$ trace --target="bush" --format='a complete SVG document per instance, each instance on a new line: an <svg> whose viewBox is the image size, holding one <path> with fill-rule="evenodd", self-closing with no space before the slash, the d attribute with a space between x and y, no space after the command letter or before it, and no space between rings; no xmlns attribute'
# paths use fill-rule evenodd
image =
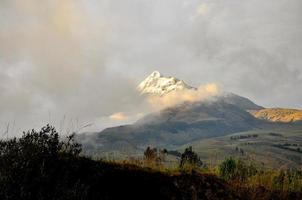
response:
<svg viewBox="0 0 302 200"><path fill-rule="evenodd" d="M236 160L234 158L230 157L231 158L228 158L219 165L219 176L226 180L236 180L241 182L245 181L248 177L255 175L257 172L257 171L256 167L252 164L248 165L241 160L240 159Z"/></svg>
<svg viewBox="0 0 302 200"><path fill-rule="evenodd" d="M144 157L147 162L156 162L157 156L157 150L158 149L154 148L147 147L147 148L144 153Z"/></svg>
<svg viewBox="0 0 302 200"><path fill-rule="evenodd" d="M200 168L202 165L203 164L198 155L193 151L191 146L187 148L186 148L184 152L184 153L181 154L180 166L179 167L186 170L186 169L190 170Z"/></svg>
<svg viewBox="0 0 302 200"><path fill-rule="evenodd" d="M228 158L219 165L219 175L223 178L227 180L232 179L235 177L236 165L236 161L231 157L229 158Z"/></svg>
<svg viewBox="0 0 302 200"><path fill-rule="evenodd" d="M150 167L158 166L162 166L165 161L166 155L169 152L165 149L158 150L157 148L153 148L147 147L147 148L144 152L144 160L146 164Z"/></svg>
<svg viewBox="0 0 302 200"><path fill-rule="evenodd" d="M5 141L0 141L0 197L6 197L9 199L26 199L37 198L32 191L36 191L35 195L41 196L49 194L50 196L50 187L54 180L57 176L56 171L56 167L61 157L70 158L77 158L81 151L81 146L74 142L74 135L69 136L66 141L60 141L59 135L53 127L47 125L38 132L34 130L23 133L23 136L19 139L13 139Z"/></svg>
<svg viewBox="0 0 302 200"><path fill-rule="evenodd" d="M283 191L290 191L294 192L297 191L302 191L302 172L298 170L280 170L273 178L272 188Z"/></svg>

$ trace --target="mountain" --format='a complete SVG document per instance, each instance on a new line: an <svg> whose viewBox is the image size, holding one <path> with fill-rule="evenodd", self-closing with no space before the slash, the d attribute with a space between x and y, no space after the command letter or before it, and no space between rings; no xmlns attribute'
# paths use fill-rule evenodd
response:
<svg viewBox="0 0 302 200"><path fill-rule="evenodd" d="M190 86L185 83L185 82L174 77L166 77L162 75L157 71L155 71L149 75L146 79L139 84L138 89L141 93L142 94L151 94L164 95L172 91L186 90L190 90L192 89L196 90L196 88Z"/></svg>
<svg viewBox="0 0 302 200"><path fill-rule="evenodd" d="M244 109L229 103L231 98L222 96L207 101L199 102L186 102L170 108L167 108L159 112L152 113L142 118L132 125L127 125L116 127L108 128L100 132L80 135L79 138L88 154L99 154L103 155L110 152L115 152L115 156L126 156L139 155L148 145L163 148L174 149L191 142L202 139L226 135L238 132L259 129L267 123L255 118Z"/></svg>
<svg viewBox="0 0 302 200"><path fill-rule="evenodd" d="M302 110L293 109L277 108L265 108L267 109L254 110L256 109L251 109L251 111L249 111L253 116L259 119L261 119L274 122L286 122L284 123L293 122L302 121Z"/></svg>
<svg viewBox="0 0 302 200"><path fill-rule="evenodd" d="M219 152L218 158L222 159L228 156L242 155L241 150L245 152L244 156L249 157L255 155L255 159L264 163L271 163L272 166L277 167L282 166L287 163L291 166L297 166L301 164L298 158L301 153L300 146L302 147L301 137L302 123L301 111L297 110L283 109L267 109L256 104L247 98L232 93L222 92L201 101L191 102L183 102L174 106L166 108L160 111L146 115L133 124L108 128L100 132L88 133L78 135L77 138L82 144L86 154L103 157L108 156L113 159L142 156L144 150L149 146L164 148L175 151L181 151L189 145L194 147L202 158L206 161L212 162L212 153ZM141 94L155 95L161 98L173 91L195 90L197 89L176 78L162 76L159 72L155 71L137 86ZM233 133L235 140L229 138ZM266 159L267 155L271 155L270 159ZM257 138L253 137L256 133Z"/></svg>

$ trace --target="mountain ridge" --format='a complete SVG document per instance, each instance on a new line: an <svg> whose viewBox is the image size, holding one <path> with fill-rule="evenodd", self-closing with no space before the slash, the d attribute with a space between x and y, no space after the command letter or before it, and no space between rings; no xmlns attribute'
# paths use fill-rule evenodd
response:
<svg viewBox="0 0 302 200"><path fill-rule="evenodd" d="M166 148L172 150L176 150L187 145L191 144L195 141L201 141L205 140L212 141L216 141L215 138L224 138L226 141L228 135L244 132L266 133L268 136L281 135L275 131L284 130L300 129L302 121L274 121L255 115L268 109L258 105L249 99L233 93L223 92L205 99L197 101L185 101L173 106L146 115L133 124L107 128L100 132L96 132L89 134L82 134L78 135L78 140L82 143L86 153L90 155L109 156L113 154L115 158L120 158L142 156L142 152L149 146L153 146L159 148ZM173 91L180 91L180 96L182 90L197 90L190 86L182 87L177 87L184 82L172 77L167 79L158 72L154 72L141 83L139 88L147 90L140 90L142 94L153 95L161 98ZM282 146L278 149L271 145L279 145L280 138L274 138L273 143L270 138L264 145L260 142L256 144L263 149L269 149L273 151L279 150ZM232 141L223 143L228 145L220 147L228 150L227 154L235 151L232 146ZM288 155L296 156L292 152L288 152ZM164 81L157 82L161 77ZM248 145L243 141L241 145ZM250 152L253 152L251 145ZM155 78L156 82L152 82ZM284 156L283 160L287 160Z"/></svg>

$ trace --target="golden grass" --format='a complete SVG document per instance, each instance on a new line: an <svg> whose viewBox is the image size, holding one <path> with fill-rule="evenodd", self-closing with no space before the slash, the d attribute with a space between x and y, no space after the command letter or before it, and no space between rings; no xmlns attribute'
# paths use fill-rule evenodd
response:
<svg viewBox="0 0 302 200"><path fill-rule="evenodd" d="M249 111L253 116L257 118L274 122L292 122L301 121L302 119L302 110L293 109L277 108L268 108L266 109Z"/></svg>

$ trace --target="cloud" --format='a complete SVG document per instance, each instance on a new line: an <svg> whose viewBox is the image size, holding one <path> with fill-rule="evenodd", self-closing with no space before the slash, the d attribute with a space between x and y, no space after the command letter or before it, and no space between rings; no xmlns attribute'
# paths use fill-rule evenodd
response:
<svg viewBox="0 0 302 200"><path fill-rule="evenodd" d="M220 91L218 85L214 83L203 85L199 86L196 90L183 90L173 91L163 96L152 95L148 96L147 95L147 100L153 109L158 110L163 109L169 107L171 107L184 102L191 102L202 101L207 100L214 96L218 95Z"/></svg>
<svg viewBox="0 0 302 200"><path fill-rule="evenodd" d="M204 3L202 3L197 7L196 14L197 15L207 15L209 11L209 7L208 4Z"/></svg>
<svg viewBox="0 0 302 200"><path fill-rule="evenodd" d="M31 72L27 74L26 81L31 83L33 88L40 89L52 93L58 93L62 94L73 87L77 86L87 74L103 73L104 67L101 55L97 52L87 50L93 46L101 49L102 38L103 30L89 22L85 8L80 1L67 0L61 1L62 0L47 1L43 3L35 0L30 0L20 1L12 0L12 2L6 4L6 8L7 14L0 23L4 27L0 32L0 36L2 59L10 68L20 62L29 64L26 67L31 69Z"/></svg>
<svg viewBox="0 0 302 200"><path fill-rule="evenodd" d="M70 118L80 118L91 121L91 113L99 111L99 109L92 109L88 105L96 104L99 97L96 87L104 82L105 73L105 69L103 57L101 53L104 30L100 21L96 24L90 20L85 6L79 0L47 0L43 2L35 0L5 0L0 2L0 27L0 69L0 94L0 107L2 111L0 115L0 128L8 122L16 121L19 133L26 129L37 128L50 122L48 115L51 115L58 125L63 115L68 114ZM109 111L105 109L104 113L96 113L103 116ZM124 78L116 76L118 80ZM125 85L129 85L126 80Z"/></svg>
<svg viewBox="0 0 302 200"><path fill-rule="evenodd" d="M122 112L117 112L119 113L115 113L109 116L110 119L119 121L126 120L128 117Z"/></svg>
<svg viewBox="0 0 302 200"><path fill-rule="evenodd" d="M301 107L302 95L298 92L302 84L302 66L301 11L302 1L270 0L265 1L259 0L250 1L244 0L223 1L197 0L190 1L176 0L156 0L152 1L132 0L93 0L89 1L77 0L0 0L0 131L5 129L6 123L15 121L18 129L15 134L21 134L23 130L37 128L51 121L57 125L65 114L70 122L79 120L79 124L94 123L94 131L99 131L108 126L125 123L108 119L111 114L121 112L128 116L127 124L136 120L136 113L152 112L152 106L134 91L137 85L155 67L161 72L184 80L191 85L197 85L214 82L230 91L250 98L260 105L268 106ZM202 95L189 94L181 97L181 101L202 98ZM165 105L176 103L171 94L171 99L167 98ZM193 20L188 20L192 15L197 15Z"/></svg>

